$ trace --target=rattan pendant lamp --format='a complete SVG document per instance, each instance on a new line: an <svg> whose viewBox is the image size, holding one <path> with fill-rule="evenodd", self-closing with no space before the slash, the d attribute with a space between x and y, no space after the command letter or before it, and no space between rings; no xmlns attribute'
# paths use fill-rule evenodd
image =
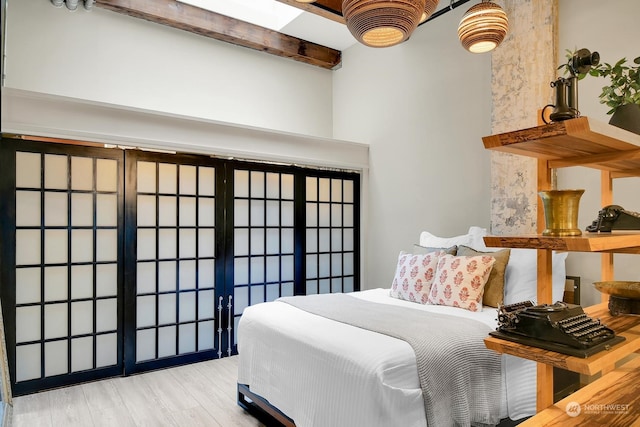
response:
<svg viewBox="0 0 640 427"><path fill-rule="evenodd" d="M488 52L496 48L504 39L508 31L508 21L506 13L499 5L488 0L482 0L482 2L471 7L465 14L460 22L458 30L458 35L463 47L473 53L483 53Z"/></svg>
<svg viewBox="0 0 640 427"><path fill-rule="evenodd" d="M363 44L372 47L390 47L406 41L417 27L426 9L426 0L342 0L342 13L349 30L356 39Z"/></svg>
<svg viewBox="0 0 640 427"><path fill-rule="evenodd" d="M342 14L351 33L360 43L372 47L389 47L406 41L417 27L419 23L423 22L431 16L437 7L439 0L342 0ZM311 3L316 0L295 0L302 3Z"/></svg>
<svg viewBox="0 0 640 427"><path fill-rule="evenodd" d="M425 8L421 16L419 23L425 22L434 12L436 9L440 0L426 0L425 3Z"/></svg>
<svg viewBox="0 0 640 427"><path fill-rule="evenodd" d="M440 0L342 0L342 15L350 32L360 43L372 47L387 47L396 45L407 40L419 24L428 20L431 16L436 17L464 3L469 0L463 0L456 2L452 0L449 7L434 14ZM458 35L463 47L473 53L482 53L491 51L503 41L508 31L508 21L506 13L499 5L488 0L483 0L467 11L460 22L458 29ZM295 0L304 3L311 3L316 0Z"/></svg>

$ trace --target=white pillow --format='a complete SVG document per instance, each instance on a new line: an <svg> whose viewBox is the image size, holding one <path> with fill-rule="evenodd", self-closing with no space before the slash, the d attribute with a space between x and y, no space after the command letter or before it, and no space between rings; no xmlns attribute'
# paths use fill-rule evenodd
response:
<svg viewBox="0 0 640 427"><path fill-rule="evenodd" d="M537 303L537 251L534 249L512 249L505 273L505 287L504 304L511 304L528 300ZM552 302L562 301L564 292L566 273L565 261L568 254L567 252L553 252L552 257Z"/></svg>
<svg viewBox="0 0 640 427"><path fill-rule="evenodd" d="M505 273L505 287L504 304L510 304L529 300L537 304L537 251L533 249L512 249ZM566 277L566 268L565 263L568 252L552 252L552 302L562 301L563 297ZM468 235L471 241L471 248L481 251L497 251L503 249L499 247L487 247L482 237L488 235L487 230L473 225L469 230Z"/></svg>
<svg viewBox="0 0 640 427"><path fill-rule="evenodd" d="M512 249L505 273L505 287L504 304L511 304L527 300L537 303L537 251L533 249ZM488 235L486 228L471 226L466 234L447 238L439 237L425 231L420 234L420 245L431 247L449 247L455 245L464 245L480 251L496 251L504 248L487 247L482 237ZM552 259L552 302L561 301L563 297L566 277L566 270L565 263L568 253L564 252L553 252Z"/></svg>
<svg viewBox="0 0 640 427"><path fill-rule="evenodd" d="M454 246L460 245L471 246L472 238L471 234L467 234L451 237L439 237L432 234L424 230L420 235L420 246L436 248L448 248Z"/></svg>
<svg viewBox="0 0 640 427"><path fill-rule="evenodd" d="M484 242L483 237L488 235L487 229L475 226L471 226L468 231L468 234L471 238L471 244L469 247L479 251L497 251L505 248L487 248Z"/></svg>

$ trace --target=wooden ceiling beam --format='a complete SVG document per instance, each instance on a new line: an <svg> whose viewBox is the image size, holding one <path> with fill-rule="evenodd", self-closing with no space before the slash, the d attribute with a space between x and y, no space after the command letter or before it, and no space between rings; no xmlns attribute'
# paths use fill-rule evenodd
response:
<svg viewBox="0 0 640 427"><path fill-rule="evenodd" d="M96 0L95 5L105 9L191 32L218 40L288 58L326 69L334 69L339 68L341 61L341 52L337 50L280 33L276 31L242 21L173 0Z"/></svg>
<svg viewBox="0 0 640 427"><path fill-rule="evenodd" d="M304 3L294 0L277 0L280 2L303 10L323 17L345 25L346 22L342 14L342 0L317 0L312 3Z"/></svg>

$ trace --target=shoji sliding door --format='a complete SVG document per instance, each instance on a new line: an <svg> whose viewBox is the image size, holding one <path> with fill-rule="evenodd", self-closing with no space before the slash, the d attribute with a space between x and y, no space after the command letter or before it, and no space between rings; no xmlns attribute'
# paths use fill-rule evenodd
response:
<svg viewBox="0 0 640 427"><path fill-rule="evenodd" d="M305 195L306 230L305 261L305 294L340 292L350 292L360 289L356 279L359 268L359 261L357 256L358 228L358 209L359 191L356 180L352 177L306 176Z"/></svg>
<svg viewBox="0 0 640 427"><path fill-rule="evenodd" d="M216 174L223 169L212 159L202 156L177 155L137 152L127 152L127 223L131 232L127 234L125 257L127 264L127 300L132 308L125 313L127 328L125 351L127 373L197 360L211 359L216 356L221 345L217 331L221 322L216 301L224 292L216 284L223 284L223 266L218 259L218 249L222 241L217 225L223 223L223 209L216 208L219 194L225 190L216 188L224 183Z"/></svg>
<svg viewBox="0 0 640 427"><path fill-rule="evenodd" d="M233 208L233 263L227 270L228 289L232 289L234 322L231 326L235 330L245 308L258 303L272 301L282 296L337 292L350 292L359 289L359 203L359 176L353 173L235 162L226 180L233 183L233 194L227 205ZM236 351L236 333L229 336L233 339L230 351Z"/></svg>
<svg viewBox="0 0 640 427"><path fill-rule="evenodd" d="M122 174L123 152L105 149L8 141L3 139L1 154L2 183L1 187L2 237L2 266L0 275L10 368L15 394L117 374L122 371L122 315L121 253L123 238L123 178Z"/></svg>
<svg viewBox="0 0 640 427"><path fill-rule="evenodd" d="M235 168L231 170L233 183L233 302L234 316L233 329L237 332L237 324L245 308L251 305L274 300L281 296L294 296L295 252L295 218L294 173L275 167L237 164Z"/></svg>
<svg viewBox="0 0 640 427"><path fill-rule="evenodd" d="M237 325L246 307L284 296L359 290L359 174L349 172L213 158L208 156L111 149L78 144L46 143L4 138L0 147L0 282L11 382L15 396L89 380L233 355L237 350Z"/></svg>

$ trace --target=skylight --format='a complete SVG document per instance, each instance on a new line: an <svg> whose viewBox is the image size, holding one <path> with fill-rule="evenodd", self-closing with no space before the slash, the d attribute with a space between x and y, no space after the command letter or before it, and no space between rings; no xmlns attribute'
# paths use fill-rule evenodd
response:
<svg viewBox="0 0 640 427"><path fill-rule="evenodd" d="M288 24L300 15L303 11L299 9L274 0L178 0L178 1L240 20L274 30L279 31Z"/></svg>
<svg viewBox="0 0 640 427"><path fill-rule="evenodd" d="M339 50L343 50L356 43L345 25L275 0L178 0L180 2L243 21L324 46Z"/></svg>

